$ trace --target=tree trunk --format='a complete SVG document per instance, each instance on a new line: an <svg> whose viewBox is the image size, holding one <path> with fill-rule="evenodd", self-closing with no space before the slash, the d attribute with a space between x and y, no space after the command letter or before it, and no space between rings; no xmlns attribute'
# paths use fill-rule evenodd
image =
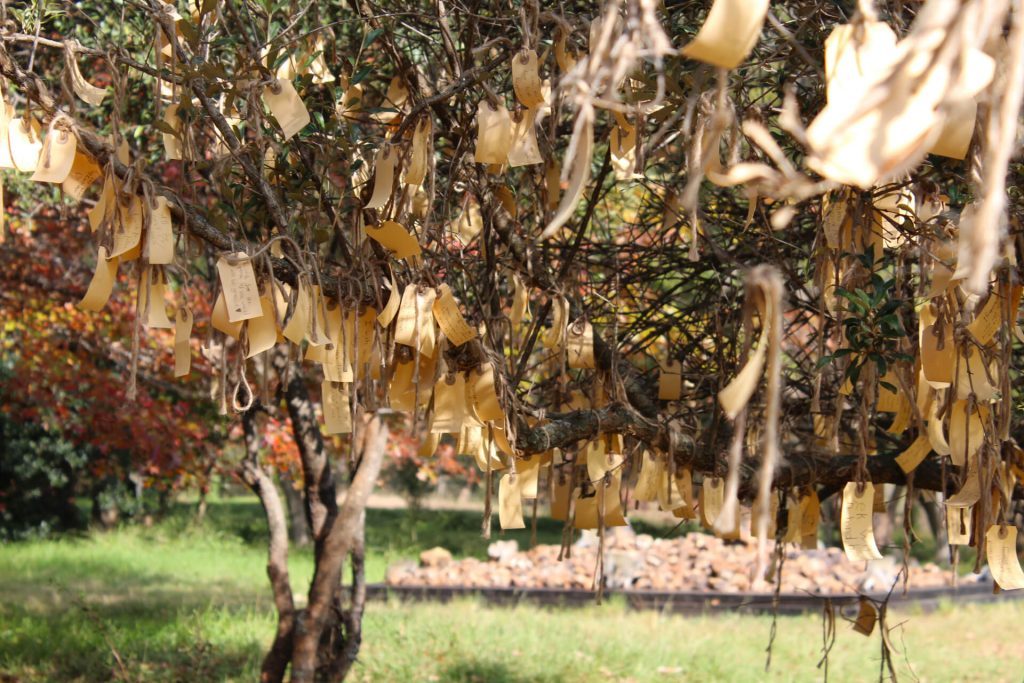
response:
<svg viewBox="0 0 1024 683"><path fill-rule="evenodd" d="M259 463L259 440L256 421L258 407L255 405L242 416L245 440L246 456L240 467L242 478L259 498L266 516L268 528L268 548L267 573L270 581L278 617L277 629L273 643L262 663L260 680L264 683L275 683L283 680L290 659L295 612L293 596L290 585L288 569L288 534L284 511L280 497L269 474Z"/></svg>
<svg viewBox="0 0 1024 683"><path fill-rule="evenodd" d="M283 492L287 510L290 541L297 546L305 546L310 544L311 540L307 521L304 510L304 503L302 495L295 487L293 480L289 474L283 472L278 475L280 487Z"/></svg>
<svg viewBox="0 0 1024 683"><path fill-rule="evenodd" d="M388 427L380 414L374 414L353 438L353 448L360 444L357 468L340 513L328 528L322 542L318 539L319 549L307 607L299 616L296 624L292 660L292 682L297 683L312 683L320 672L322 680L338 680L348 672L354 662L360 646L362 608L365 597L365 586L362 576L362 560L365 505L379 475L388 437ZM354 584L352 588L350 609L341 613L340 608L340 583L344 559L350 553L354 554Z"/></svg>

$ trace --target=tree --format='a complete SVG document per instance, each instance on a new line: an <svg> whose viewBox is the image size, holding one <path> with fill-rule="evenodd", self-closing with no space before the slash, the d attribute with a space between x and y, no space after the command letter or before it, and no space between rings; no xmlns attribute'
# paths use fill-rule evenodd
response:
<svg viewBox="0 0 1024 683"><path fill-rule="evenodd" d="M851 557L877 554L869 522L880 484L905 485L909 507L922 489L945 494L959 542L1009 561L1019 506L1015 352L1021 209L1016 135L1024 67L1024 22L1001 0L907 3L755 3L612 0L603 7L568 1L556 13L527 2L289 4L206 2L184 8L149 0L117 9L96 0L55 13L45 2L7 13L17 27L2 34L0 70L8 85L9 140L51 181L64 181L60 162L73 159L71 195L90 185L100 278L115 263L134 274L135 325L151 324L169 296L181 321L196 320L222 411L240 413L249 447L241 471L264 503L270 531L268 567L280 621L263 679L333 680L349 671L361 643L363 511L397 413L427 442L449 432L484 471L489 512L496 477L502 525L522 525L521 500L542 467L551 485L553 515L578 528L615 525L632 500L650 500L732 535L743 503L751 502L764 573L769 539L815 543L820 502L843 491L843 542ZM294 430L317 566L306 609L296 610L287 578L287 526L259 450L260 412L285 411ZM309 384L320 384L326 432L343 433L353 476L342 507ZM182 310L193 280L212 282L211 321ZM24 140L34 122L47 142L41 154ZM342 566L351 556L353 585L341 588Z"/></svg>

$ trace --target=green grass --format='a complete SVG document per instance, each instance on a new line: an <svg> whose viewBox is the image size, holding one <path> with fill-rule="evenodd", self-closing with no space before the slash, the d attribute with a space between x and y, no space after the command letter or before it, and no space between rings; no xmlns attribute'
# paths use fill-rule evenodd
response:
<svg viewBox="0 0 1024 683"><path fill-rule="evenodd" d="M110 532L0 546L0 681L105 681L118 678L137 681L251 681L257 678L259 661L273 631L274 618L264 576L263 523L256 503L245 500L214 503L203 527L190 524L185 506L155 528L126 527ZM366 617L364 648L353 679L372 681L699 681L820 680L821 622L817 616L780 618L770 673L763 672L771 618L732 615L687 618L626 611L621 603L562 611L533 608L487 608L472 600L446 605L371 604ZM1022 603L1005 602L990 606L946 607L932 614L892 614L891 623L904 622L893 638L921 680L1020 681L1024 658L1017 636L1024 614ZM414 557L419 549L441 544L461 555L482 555L488 543L480 538L478 513L425 511L413 522L403 511L371 510L368 514L368 574L379 581L389 561ZM828 668L832 681L876 680L878 675L879 637L863 638L841 621ZM313 570L309 550L292 552L291 578L300 600ZM547 521L538 527L540 541L558 541L560 527ZM910 672L901 654L898 665L904 679ZM512 536L527 544L529 531Z"/></svg>

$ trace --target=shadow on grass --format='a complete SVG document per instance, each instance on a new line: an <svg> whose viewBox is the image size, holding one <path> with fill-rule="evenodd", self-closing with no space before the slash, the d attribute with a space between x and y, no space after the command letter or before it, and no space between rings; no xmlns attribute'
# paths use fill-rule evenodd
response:
<svg viewBox="0 0 1024 683"><path fill-rule="evenodd" d="M559 679L552 677L541 677L519 673L506 664L502 663L476 660L459 661L441 671L440 680L456 683L542 683L553 682Z"/></svg>
<svg viewBox="0 0 1024 683"><path fill-rule="evenodd" d="M255 680L264 645L260 638L271 634L271 622L257 614L240 612L233 617L214 608L196 609L184 606L193 596L180 593L128 604L103 604L91 599L86 602L72 599L64 610L36 609L7 603L0 606L0 674L23 676L23 680L126 681L158 681ZM239 618L243 623L229 628L252 631L249 637L232 636L226 639L221 631L225 619Z"/></svg>

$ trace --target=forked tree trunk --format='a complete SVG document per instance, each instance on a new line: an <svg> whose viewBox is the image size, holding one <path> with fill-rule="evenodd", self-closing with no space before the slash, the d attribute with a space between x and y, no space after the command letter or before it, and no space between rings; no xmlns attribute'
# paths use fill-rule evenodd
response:
<svg viewBox="0 0 1024 683"><path fill-rule="evenodd" d="M353 438L353 447L358 449L357 468L340 513L327 531L318 554L307 607L299 616L295 630L292 663L292 681L296 683L311 683L315 680L339 681L349 670L354 662L361 643L361 622L365 591L361 565L366 504L380 471L388 436L388 427L380 414L374 414ZM354 581L347 610L341 604L341 578L344 560L351 552L354 556Z"/></svg>
<svg viewBox="0 0 1024 683"><path fill-rule="evenodd" d="M315 568L307 605L304 610L295 610L287 584L287 527L277 491L267 483L259 488L274 490L266 498L276 500L275 526L271 534L271 553L283 547L284 573L270 575L279 615L278 629L274 643L264 662L261 681L279 681L283 679L287 665L291 665L291 680L296 682L339 681L351 670L361 644L361 624L365 594L365 581L362 568L365 506L379 474L388 438L388 427L379 413L364 421L356 420L352 443L355 474L339 512L333 474L306 382L285 353L274 354L274 366L281 380L303 470L306 512L314 543ZM351 554L353 558L353 583L346 601L342 599L341 573L345 558Z"/></svg>
<svg viewBox="0 0 1024 683"><path fill-rule="evenodd" d="M256 404L242 415L246 450L246 456L240 468L243 479L260 499L266 516L268 528L268 548L267 571L271 586L278 618L277 628L273 644L263 660L261 671L261 682L268 683L283 680L291 655L295 610L288 570L288 534L284 511L280 497L269 474L259 463L259 434L256 419L258 408Z"/></svg>

